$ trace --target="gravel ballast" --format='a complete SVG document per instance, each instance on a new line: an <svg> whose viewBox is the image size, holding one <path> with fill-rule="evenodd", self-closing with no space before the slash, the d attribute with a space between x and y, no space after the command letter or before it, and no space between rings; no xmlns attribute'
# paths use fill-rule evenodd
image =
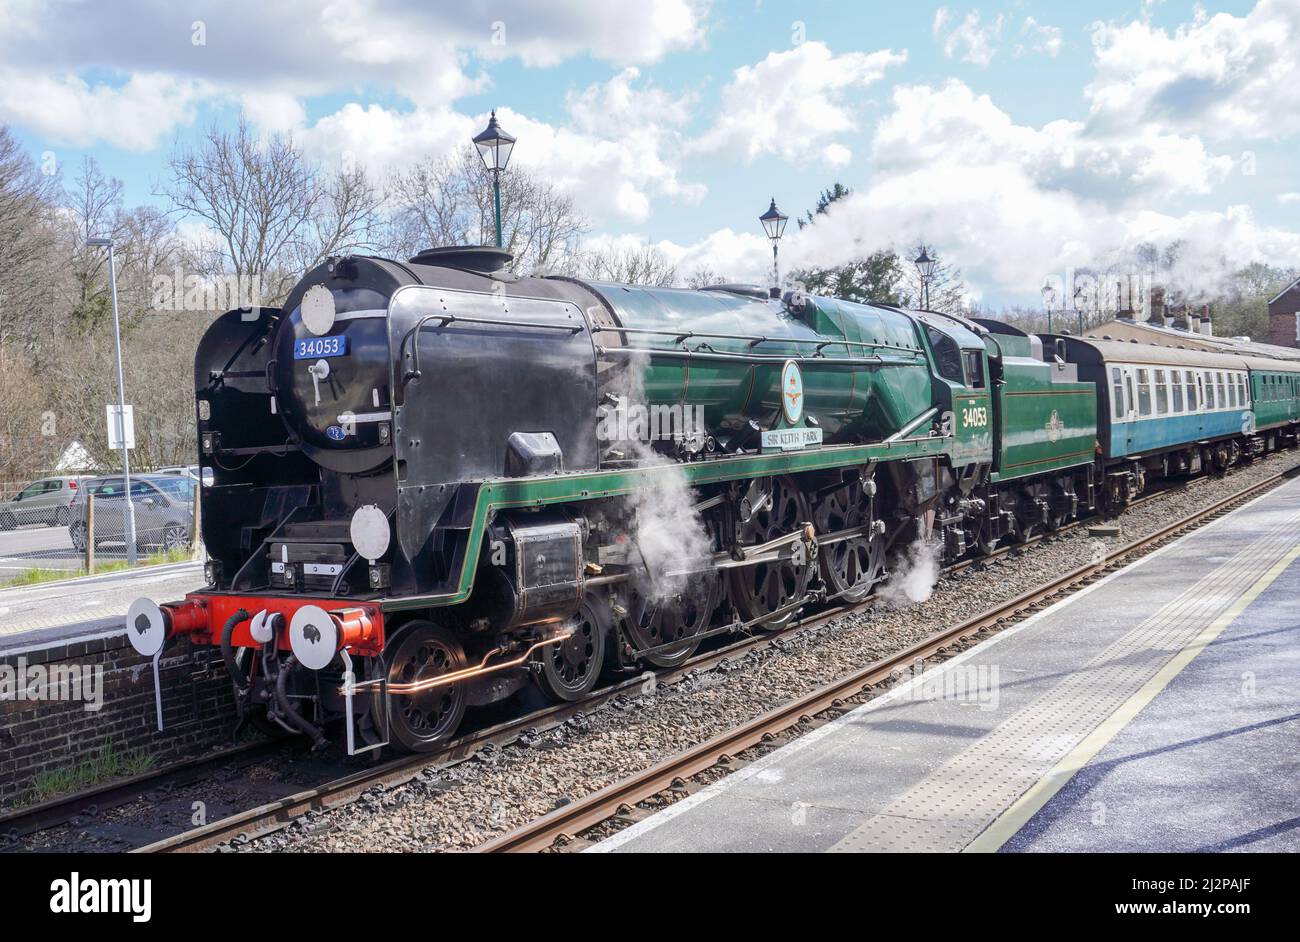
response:
<svg viewBox="0 0 1300 942"><path fill-rule="evenodd" d="M800 696L1049 581L1098 558L1098 543L1112 550L1300 463L1295 453L1281 453L1240 469L1225 478L1200 478L1129 510L1115 520L1121 530L1116 536L1093 537L1086 526L943 577L925 602L899 601L852 613L783 638L714 669L666 686L648 678L640 693L505 748L486 750L470 760L442 770L428 770L414 781L388 789L374 789L356 802L300 820L285 829L239 846L243 851L439 851L468 849L766 712L779 703Z"/></svg>

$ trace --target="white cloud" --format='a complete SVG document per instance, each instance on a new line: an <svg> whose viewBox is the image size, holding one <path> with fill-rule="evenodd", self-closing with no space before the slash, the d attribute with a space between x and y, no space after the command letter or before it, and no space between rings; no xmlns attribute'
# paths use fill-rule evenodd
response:
<svg viewBox="0 0 1300 942"><path fill-rule="evenodd" d="M1129 128L1152 122L1218 139L1285 137L1300 131L1300 57L1295 53L1300 41L1300 5L1293 0L1260 0L1247 15L1239 17L1224 13L1209 16L1201 9L1193 21L1170 32L1140 20L1123 25L1100 23L1093 28L1096 77L1087 88L1093 123L1106 128Z"/></svg>
<svg viewBox="0 0 1300 942"><path fill-rule="evenodd" d="M955 80L939 88L911 86L895 89L893 109L878 126L872 154L875 171L868 186L832 206L822 221L789 237L782 253L792 265L829 264L922 236L965 272L971 284L1029 293L1042 283L1044 274L1123 259L1138 243L1184 241L1185 282L1206 283L1233 266L1256 260L1294 257L1300 250L1300 234L1262 226L1245 206L1177 215L1163 210L1169 193L1202 191L1228 167L1204 152L1199 141L1151 131L1146 137L1111 139L1092 137L1079 122L1056 121L1040 128L1017 125L988 99Z"/></svg>
<svg viewBox="0 0 1300 942"><path fill-rule="evenodd" d="M558 126L505 107L497 111L503 127L527 145L516 148L511 166L524 166L577 198L582 209L600 221L639 225L649 217L653 200L661 197L694 204L704 197L705 186L681 179L677 158L681 151L681 129L691 116L691 97L676 98L640 80L639 70L631 66L608 80L571 93L566 102L572 122ZM310 153L327 162L347 158L379 176L425 157L451 154L460 149L486 124L487 115L465 115L449 108L418 107L407 111L351 103L294 133Z"/></svg>
<svg viewBox="0 0 1300 942"><path fill-rule="evenodd" d="M946 29L949 23L954 22L952 13L944 6L937 11L932 28L935 39L942 39L942 46L945 56L951 59L957 57L959 52L961 61L984 67L988 66L996 54L997 47L1006 18L1000 14L987 24L983 23L979 9L972 9L962 21L951 29Z"/></svg>
<svg viewBox="0 0 1300 942"><path fill-rule="evenodd" d="M87 147L101 140L130 151L149 151L178 124L188 124L194 119L196 103L210 93L203 83L152 73L136 73L118 85L102 82L92 85L74 74L51 76L0 67L0 120L10 120L34 131L53 143Z"/></svg>
<svg viewBox="0 0 1300 942"><path fill-rule="evenodd" d="M772 153L790 161L816 160L834 166L846 165L852 156L849 148L835 138L857 130L853 106L854 92L880 81L888 70L905 62L907 53L887 50L833 54L823 42L805 42L787 51L773 52L755 65L738 68L722 91L718 114L711 128L693 146L694 151L721 154L750 161Z"/></svg>
<svg viewBox="0 0 1300 942"><path fill-rule="evenodd" d="M1021 34L1029 45L1017 45L1017 55L1023 55L1027 50L1054 58L1060 53L1063 43L1063 33L1062 28L1039 23L1033 16L1027 16L1022 25Z"/></svg>
<svg viewBox="0 0 1300 942"><path fill-rule="evenodd" d="M1300 203L1300 192L1286 192L1278 195L1277 199L1280 204L1288 205Z"/></svg>
<svg viewBox="0 0 1300 942"><path fill-rule="evenodd" d="M194 105L202 101L242 100L255 120L272 130L301 121L292 100L370 88L390 92L418 107L440 109L488 87L491 79L475 63L515 59L533 67L552 66L582 55L619 65L652 63L673 52L698 46L704 42L707 0L608 0L596 6L584 0L494 0L489 9L479 4L434 4L419 0L360 0L322 5L314 0L235 0L193 11L165 0L142 0L128 16L112 3L87 4L76 0L4 0L0 7L0 121L14 121L57 140L87 144L103 141L139 150L192 117ZM88 83L84 77L92 72L124 76L122 86ZM202 24L202 37L194 31L196 16Z"/></svg>

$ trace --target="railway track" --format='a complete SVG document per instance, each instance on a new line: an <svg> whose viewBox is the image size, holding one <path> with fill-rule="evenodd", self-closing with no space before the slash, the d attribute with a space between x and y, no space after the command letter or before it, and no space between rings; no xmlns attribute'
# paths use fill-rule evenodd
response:
<svg viewBox="0 0 1300 942"><path fill-rule="evenodd" d="M543 850L615 816L621 808L643 801L782 731L859 695L919 658L931 657L977 634L1025 617L1051 597L1073 590L1131 559L1282 482L1291 472L1280 472L1143 538L1115 550L1098 563L1086 565L957 626L942 631L928 639L621 782L576 801L478 848L485 852L522 852ZM646 680L639 674L599 690L583 701L555 706L460 737L438 753L402 756L134 850L143 853L202 852L230 842L237 845L268 835L311 813L345 805L372 789L396 787L426 772L454 765L484 750L507 745L526 734L545 731L637 690ZM745 637L696 656L677 667L656 672L656 683L670 684L694 672L705 671L801 630L812 628L875 604L871 597L857 604L834 606L791 624L781 631ZM1057 531L948 568L949 572L1008 554L1050 536L1097 523L1097 517L1068 524ZM1182 487L1177 485L1135 500L1130 507L1166 496Z"/></svg>
<svg viewBox="0 0 1300 942"><path fill-rule="evenodd" d="M720 764L730 765L741 753L814 720L820 714L843 707L898 676L917 661L948 654L952 648L975 640L976 636L1013 625L1064 596L1222 514L1281 482L1288 475L1281 473L1108 553L1098 562L1084 565L960 624L945 629L916 644L780 706L744 724L596 792L561 807L513 831L480 845L474 851L484 853L540 852L574 841L581 833L632 811L638 803L682 786L692 778Z"/></svg>
<svg viewBox="0 0 1300 942"><path fill-rule="evenodd" d="M644 681L644 675L637 675L601 689L580 703L558 705L465 735L434 755L405 756L290 795L140 849L161 851L203 850L241 837L267 834L307 813L344 804L371 787L400 785L428 769L444 768L466 760L482 750L507 745L527 733L553 728L580 714L598 709L615 698L635 691ZM246 744L56 798L0 815L0 849L16 846L26 836L76 821L80 815L96 816L147 796L192 784L231 764L252 763L285 747L282 741L266 741ZM822 624L874 603L869 599L855 606L835 606L792 623L781 631L743 637L697 655L676 668L656 671L656 682L670 684L691 673L708 670L793 633ZM1001 547L986 556L960 561L945 570L950 573L1009 554L1051 536L1095 523L1095 518L1067 523L1055 533L1035 537L1021 545ZM1187 487L1179 482L1132 502L1130 509Z"/></svg>

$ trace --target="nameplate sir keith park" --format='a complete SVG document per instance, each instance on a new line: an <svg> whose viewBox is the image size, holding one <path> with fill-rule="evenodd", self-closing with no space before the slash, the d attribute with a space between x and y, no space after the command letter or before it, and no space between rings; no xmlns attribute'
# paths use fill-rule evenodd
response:
<svg viewBox="0 0 1300 942"><path fill-rule="evenodd" d="M811 445L820 445L823 440L823 432L821 428L809 428L766 429L761 435L761 447L764 452L771 451L785 451L802 449Z"/></svg>

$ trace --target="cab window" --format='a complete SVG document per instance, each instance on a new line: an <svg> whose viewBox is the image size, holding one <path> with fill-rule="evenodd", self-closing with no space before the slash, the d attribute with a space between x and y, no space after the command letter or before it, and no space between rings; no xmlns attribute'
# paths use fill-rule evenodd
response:
<svg viewBox="0 0 1300 942"><path fill-rule="evenodd" d="M931 327L927 327L927 335L934 353L937 371L943 377L951 381L961 384L965 382L963 374L960 350L955 340L943 333Z"/></svg>
<svg viewBox="0 0 1300 942"><path fill-rule="evenodd" d="M985 384L982 357L979 351L971 350L962 352L965 361L966 379L967 385L972 388L984 388Z"/></svg>

